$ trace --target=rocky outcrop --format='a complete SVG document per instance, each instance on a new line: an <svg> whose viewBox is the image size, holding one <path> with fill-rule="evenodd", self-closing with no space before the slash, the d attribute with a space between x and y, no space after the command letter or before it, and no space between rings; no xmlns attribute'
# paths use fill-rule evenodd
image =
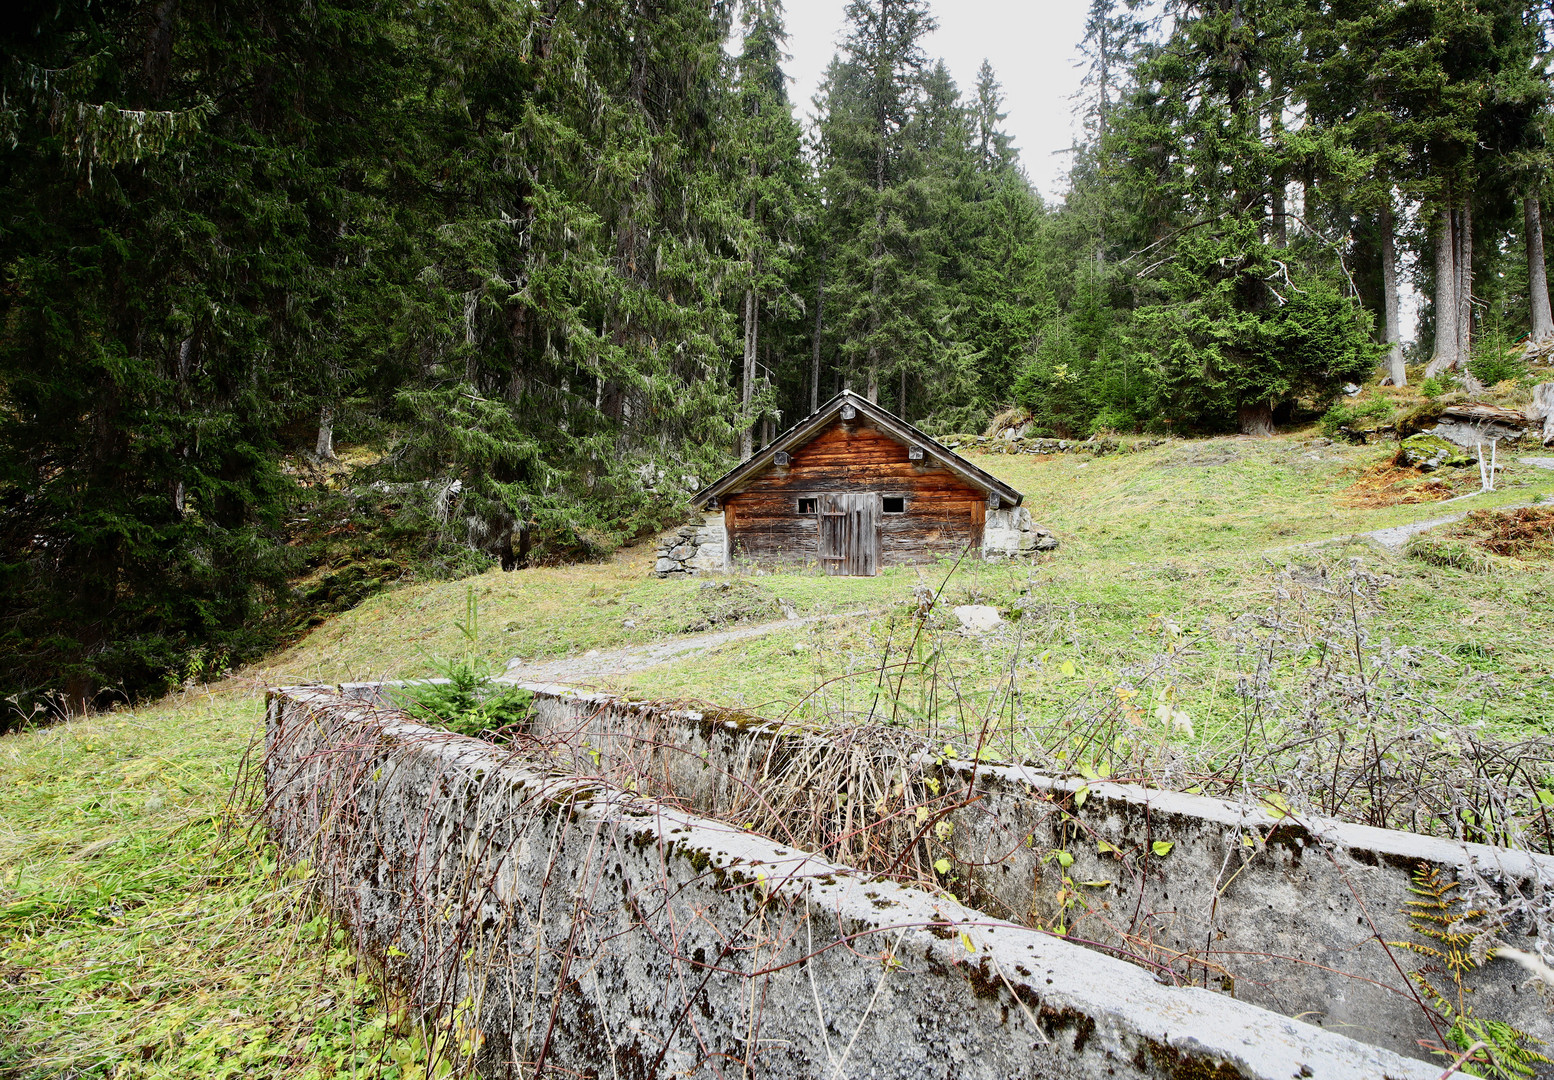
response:
<svg viewBox="0 0 1554 1080"><path fill-rule="evenodd" d="M721 571L727 568L727 534L721 514L702 515L700 522L684 525L663 540L656 551L654 573L661 578L679 574L697 575L709 572Z"/></svg>
<svg viewBox="0 0 1554 1080"><path fill-rule="evenodd" d="M1126 453L1142 451L1165 443L1165 439L1152 439L1124 441L1110 436L1095 436L1082 440L1023 436L1019 433L1020 429L1007 428L1000 435L992 436L964 435L945 435L937 441L954 450L973 450L993 454L1032 454L1089 453L1099 456L1111 453Z"/></svg>
<svg viewBox="0 0 1554 1080"><path fill-rule="evenodd" d="M1547 382L1534 386L1532 394L1532 402L1526 412L1534 433L1539 434L1544 445L1554 445L1554 382ZM1537 425L1537 421L1541 421L1541 432Z"/></svg>
<svg viewBox="0 0 1554 1080"><path fill-rule="evenodd" d="M1474 446L1482 442L1519 439L1527 433L1528 419L1523 411L1470 402L1451 405L1442 410L1438 425L1430 432L1461 446Z"/></svg>
<svg viewBox="0 0 1554 1080"><path fill-rule="evenodd" d="M1060 542L1050 531L1036 523L1027 508L1017 508L987 511L984 529L983 553L986 558L1024 556L1057 548Z"/></svg>

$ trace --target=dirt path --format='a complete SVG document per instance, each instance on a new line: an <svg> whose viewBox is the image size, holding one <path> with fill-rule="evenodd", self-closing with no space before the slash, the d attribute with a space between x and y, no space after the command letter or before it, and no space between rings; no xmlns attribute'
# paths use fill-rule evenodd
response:
<svg viewBox="0 0 1554 1080"><path fill-rule="evenodd" d="M509 662L504 677L512 681L570 684L606 676L621 675L668 663L733 642L758 637L776 631L797 628L819 622L874 616L881 613L882 608L803 618L785 619L727 630L688 635L644 645L608 650L592 650L580 656L531 661L516 659Z"/></svg>

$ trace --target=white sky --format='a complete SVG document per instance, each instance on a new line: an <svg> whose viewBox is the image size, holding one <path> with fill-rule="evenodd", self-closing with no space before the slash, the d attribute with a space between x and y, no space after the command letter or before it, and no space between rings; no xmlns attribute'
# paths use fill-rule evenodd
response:
<svg viewBox="0 0 1554 1080"><path fill-rule="evenodd" d="M923 39L923 48L931 59L943 57L963 95L972 91L982 59L989 59L1005 93L1006 130L1012 135L1030 179L1050 204L1063 190L1076 130L1073 96L1082 77L1077 46L1082 37L1087 0L939 0L931 6L940 28ZM812 99L823 74L844 35L845 0L786 0L786 22L792 59L786 66L797 115L806 120L813 115Z"/></svg>

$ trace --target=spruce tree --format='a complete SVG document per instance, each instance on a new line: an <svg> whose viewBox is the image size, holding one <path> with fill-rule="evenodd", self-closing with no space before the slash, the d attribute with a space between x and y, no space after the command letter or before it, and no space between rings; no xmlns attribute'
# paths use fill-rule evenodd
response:
<svg viewBox="0 0 1554 1080"><path fill-rule="evenodd" d="M1365 340L1370 319L1350 294L1329 247L1317 236L1290 250L1276 227L1272 189L1282 187L1283 141L1267 122L1271 100L1283 93L1270 75L1295 28L1285 5L1211 0L1178 6L1171 38L1143 62L1136 99L1117 118L1119 157L1127 162L1140 216L1153 238L1131 268L1159 298L1137 311L1135 343L1154 358L1157 420L1164 424L1215 425L1232 421L1245 434L1271 434L1274 410L1298 396L1323 396L1342 382L1367 375L1375 353Z"/></svg>
<svg viewBox="0 0 1554 1080"><path fill-rule="evenodd" d="M6 663L0 693L63 689L70 708L87 707L110 685L132 693L188 666L191 656L250 656L285 603L289 557L277 534L291 485L278 468L279 431L292 420L318 417L322 398L338 392L323 379L364 307L378 309L362 323L381 326L383 309L365 300L375 239L360 230L384 211L368 177L400 132L391 106L407 89L399 27L353 0L164 4L149 21L139 7L24 6L4 23L6 137L0 138L0 269L0 394L0 599Z"/></svg>
<svg viewBox="0 0 1554 1080"><path fill-rule="evenodd" d="M923 0L853 0L846 9L850 27L842 55L833 61L820 91L820 156L823 164L820 180L830 237L827 301L849 381L856 380L871 400L878 400L881 381L925 367L936 358L937 293L929 248L922 243L924 201L922 153L912 142L910 126L921 102L926 59L918 40L936 26Z"/></svg>
<svg viewBox="0 0 1554 1080"><path fill-rule="evenodd" d="M740 381L742 410L740 457L747 460L753 451L753 426L760 416L776 417L770 379L760 380L767 390L766 401L756 397L757 365L762 308L779 317L801 315L804 306L793 291L797 273L796 256L808 194L808 178L801 152L801 132L792 112L783 70L785 33L781 0L759 0L743 7L743 48L734 66L732 131L733 185L745 223L740 242L747 281L740 309L744 331Z"/></svg>

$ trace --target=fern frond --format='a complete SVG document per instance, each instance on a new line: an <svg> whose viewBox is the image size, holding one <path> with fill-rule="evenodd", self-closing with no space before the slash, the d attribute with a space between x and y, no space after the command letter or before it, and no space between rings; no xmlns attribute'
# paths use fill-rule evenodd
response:
<svg viewBox="0 0 1554 1080"><path fill-rule="evenodd" d="M1389 942L1391 946L1410 951L1438 962L1426 964L1408 975L1428 1003L1450 1024L1445 1040L1454 1050L1439 1046L1434 1052L1453 1057L1479 1042L1484 1047L1471 1058L1474 1074L1501 1080L1529 1080L1537 1074L1535 1066L1554 1062L1535 1047L1546 1045L1541 1040L1505 1022L1475 1016L1465 1000L1473 988L1463 983L1463 974L1482 965L1493 952L1492 937L1483 927L1470 925L1487 914L1483 909L1459 910L1460 900L1450 895L1460 883L1443 881L1439 869L1422 865L1415 873L1410 891L1426 899L1404 901L1404 911L1416 936L1425 940ZM1448 978L1451 986L1443 988L1430 979L1431 974ZM1444 949L1428 942L1438 942Z"/></svg>

